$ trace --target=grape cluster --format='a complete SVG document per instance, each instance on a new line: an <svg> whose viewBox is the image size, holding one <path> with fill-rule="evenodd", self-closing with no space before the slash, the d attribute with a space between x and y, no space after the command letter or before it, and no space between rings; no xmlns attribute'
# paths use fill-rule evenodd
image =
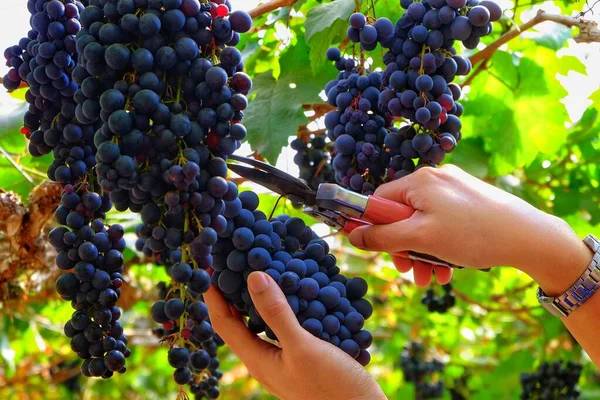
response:
<svg viewBox="0 0 600 400"><path fill-rule="evenodd" d="M326 114L324 123L327 130L327 136L334 144L335 156L332 161L336 182L344 187L367 194L373 193L376 187L384 181L386 171L386 167L390 160L389 155L384 149L384 141L391 123L377 108L380 101L380 89L382 85L382 75L378 72L365 71L365 75L360 74L361 67L354 59L342 57L339 49L331 48L327 55L330 61L334 61L339 73L337 79L331 81L326 85L325 90L329 104L338 108Z"/></svg>
<svg viewBox="0 0 600 400"><path fill-rule="evenodd" d="M74 338L74 349L84 357L89 346L94 360L83 364L84 375L109 376L128 352L119 322L120 310L114 306L122 284L122 229L116 225L106 228L102 221L110 207L142 213L143 224L138 230L140 248L167 266L174 288L163 303L157 302L155 313L161 317L176 315L183 306L180 317L163 322L172 330L169 340L172 347L195 340L192 333L204 334L201 346L212 346L212 326L197 314L204 303L194 297L207 290L211 280L206 270L212 263L211 249L220 235L233 232L231 219L241 208L236 185L228 181L225 159L237 149L246 135L246 130L240 122L248 102L246 97L252 85L251 79L244 73L241 54L234 46L239 42L240 34L251 29L252 20L246 12L232 10L228 0L202 3L197 0L91 0L83 2L71 0L29 0L32 29L24 40L4 52L11 69L3 83L11 91L25 80L30 88L25 96L31 107L25 116L23 132L30 140L30 153L35 156L53 152L54 160L48 172L49 177L66 185L63 203L56 213L57 221L68 226L54 230L50 240L59 251L56 262L62 270L75 269L57 280L58 293L71 301L79 314L65 328L67 335ZM116 346L106 343L106 357L100 353L95 334L98 326L104 342L109 336L117 339ZM176 371L176 380L181 383L189 373L199 377L197 369ZM191 387L213 399L219 394L211 382L210 389ZM111 320L101 312L108 305L112 314ZM102 359L108 370L99 374ZM115 350L124 356L115 361Z"/></svg>
<svg viewBox="0 0 600 400"><path fill-rule="evenodd" d="M455 54L454 41L460 39L467 48L475 48L479 42L480 38L491 33L492 23L501 17L502 11L495 3L488 1L469 0L469 4L464 0L437 0L425 2L404 1L402 5L407 11L397 23L393 35L384 44L389 50L383 58L387 67L383 75L383 81L388 88L382 92L383 101L379 108L395 117L402 117L412 122L418 134L411 140L412 148L406 146L404 158L418 158L432 164L442 163L446 153L453 151L461 137L461 126L460 117L463 111L462 105L458 101L461 96L460 86L451 83L456 76L468 74L472 67L468 58Z"/></svg>
<svg viewBox="0 0 600 400"><path fill-rule="evenodd" d="M254 192L242 192L239 197L243 206L240 212L233 218L234 230L229 238L222 238L213 249L214 259L212 281L224 294L227 300L248 319L248 327L255 333L265 332L270 339L277 340L273 332L265 323L254 306L246 285L247 276L254 271L263 271L276 281L286 296L289 304L303 327L312 334L338 347L364 365L369 363L371 354L366 350L371 344L373 339L370 333L363 329L365 320L371 316L373 309L370 303L363 298L367 291L367 283L361 278L347 279L336 265L336 257L329 253L329 245L317 236L301 219L282 215L269 220L257 208L260 200Z"/></svg>
<svg viewBox="0 0 600 400"><path fill-rule="evenodd" d="M98 184L119 211L130 210L141 214L142 224L138 228L137 248L166 267L171 279L171 288L163 299L153 305L152 316L168 333L163 339L171 347L169 361L176 368L174 379L180 385L191 383L191 390L214 399L219 395L210 367L218 364L212 330L201 295L210 287L211 250L221 235L232 233L233 223L229 220L241 210L237 186L227 180L226 158L236 150L246 136L246 129L240 122L248 103L246 96L252 87L252 80L244 73L241 53L235 48L240 34L251 29L252 21L247 12L231 11L228 1L201 3L197 0L91 0L81 13L81 30L77 36L78 63L71 73L79 88L73 97L77 119L82 123L98 125L93 136ZM215 360L204 366L206 351Z"/></svg>
<svg viewBox="0 0 600 400"><path fill-rule="evenodd" d="M386 18L378 18L372 25L367 23L367 18L363 13L356 13L352 14L349 20L350 26L347 31L347 35L350 40L355 43L360 43L362 49L368 51L374 50L377 46L378 43L384 43L393 33L394 27L391 21Z"/></svg>
<svg viewBox="0 0 600 400"><path fill-rule="evenodd" d="M124 269L122 253L125 247L124 230L120 225L112 225L107 229L103 221L104 213L112 206L107 196L101 196L97 193L88 190L87 184L81 184L79 191L71 184L65 186L61 203L56 212L57 222L63 226L55 228L49 233L49 242L57 249L56 264L60 269L67 272L60 276L56 282L57 291L63 299L70 301L75 311L64 327L64 334L71 339L71 347L84 362L82 366L82 373L86 376L109 378L116 372L125 373L125 358L129 357L130 351L126 346L127 340L123 332L123 328L119 322L121 311L116 305L123 284L122 273Z"/></svg>
<svg viewBox="0 0 600 400"><path fill-rule="evenodd" d="M429 312L446 313L448 309L454 307L456 303L456 299L454 294L452 292L452 287L450 283L442 286L444 293L441 297L436 296L434 289L430 287L426 292L421 301L423 305L427 306Z"/></svg>
<svg viewBox="0 0 600 400"><path fill-rule="evenodd" d="M190 194L203 192L211 158L226 158L236 150L246 135L246 129L239 122L247 105L246 95L252 86L250 78L242 72L241 53L233 47L222 47L237 40L237 32L249 29L247 21L236 16L248 14L236 12L225 18L217 14L228 7L222 3L215 10L215 19L210 13L210 5L191 0L170 2L163 9L161 2L150 3L141 19L133 14L135 8L120 7L113 11L110 1L103 8L88 6L81 15L86 33L78 38L77 45L83 52L82 62L74 72L82 87L80 105L94 110L87 117L102 120L102 127L96 134L94 140L97 146L98 176L102 188L110 193L117 208L140 212L146 203L157 204L164 197L174 211L182 211L178 204L190 201L189 196L178 196L178 192ZM224 162L220 162L214 176L224 175ZM213 60L204 57L214 52L220 57ZM128 45L140 46L132 52ZM228 36L221 36L224 28Z"/></svg>
<svg viewBox="0 0 600 400"><path fill-rule="evenodd" d="M310 138L298 138L292 141L291 148L296 151L294 158L294 163L300 168L300 178L307 182L310 187L316 190L321 183L330 182L335 180L333 168L330 162L331 157L332 145L324 135L311 135Z"/></svg>
<svg viewBox="0 0 600 400"><path fill-rule="evenodd" d="M468 58L456 54L455 40L461 40L470 49L492 31L492 23L501 17L502 11L495 3L488 1L469 0L468 4L463 0L436 0L423 2L401 1L407 11L391 30L389 20L382 18L369 25L364 14L356 13L351 16L348 37L352 42L360 42L363 50L371 50L379 43L388 50L383 59L387 69L382 73L370 71L364 67L364 57L359 61L343 56L338 48L332 48L327 51L327 57L340 72L335 80L329 82L325 88L328 103L337 108L324 116L328 137L334 144L335 153L332 162L337 184L364 194L371 194L378 185L406 176L421 166L436 166L444 160L446 154L452 152L461 138L463 108L459 101L461 94L460 86L452 82L456 76L465 75L473 68ZM397 118L402 118L407 122L400 130L392 125Z"/></svg>
<svg viewBox="0 0 600 400"><path fill-rule="evenodd" d="M8 91L16 89L23 80L29 87L25 97L30 109L25 114L22 132L30 139L29 152L35 157L52 153L53 161L48 170L48 177L63 184L62 202L55 212L56 221L61 225L50 232L49 241L57 249L56 264L65 273L56 280L56 289L63 299L70 301L75 311L64 327L64 332L71 340L71 347L83 360L82 373L87 376L109 378L116 372L125 373L125 360L130 354L123 328L119 322L121 311L116 305L123 283L123 261L122 252L125 247L124 230L120 225L105 226L106 213L113 206L110 198L100 190L94 177L95 159L94 134L96 126L78 120L74 96L79 87L71 77L77 60L76 36L81 30L79 19L86 3L72 0L29 0L27 5L31 15L31 29L26 37L5 52L7 62L12 68L3 82Z"/></svg>
<svg viewBox="0 0 600 400"><path fill-rule="evenodd" d="M74 118L75 107L73 101L73 97L78 87L73 81L71 73L76 64L77 55L75 47L76 35L80 31L79 14L85 8L81 2L72 0L62 2L57 0L29 1L28 8L31 13L31 29L26 38L21 39L18 45L13 46L5 51L5 57L8 65L12 67L3 80L4 85L9 91L18 88L21 82L25 82L29 88L25 96L30 108L25 114L23 132L30 140L29 150L34 157L54 152L55 158L65 158L62 143L68 147L82 140L82 132L69 129L78 124L69 125ZM87 137L86 144L90 145L94 130L91 126L86 132L92 131L92 135ZM94 155L88 150L80 160ZM79 174L82 168L75 168Z"/></svg>
<svg viewBox="0 0 600 400"><path fill-rule="evenodd" d="M578 399L580 395L577 384L581 375L582 369L581 364L575 363L570 361L563 364L562 360L551 363L544 362L539 366L537 372L533 373L525 373L521 374L521 383L523 391L520 397L522 399L558 400L569 400Z"/></svg>
<svg viewBox="0 0 600 400"><path fill-rule="evenodd" d="M221 338L213 331L208 318L208 310L199 293L203 292L210 284L210 277L203 275L202 287L195 286L197 293L190 289L182 293L177 285L168 285L162 282L158 285L160 298L164 299L154 304L152 311L152 316L155 321L161 323L164 327L153 329L154 334L159 338L165 340L178 334L175 321L183 318L185 327L181 332L182 342L176 343L169 349L168 358L169 364L175 369L174 376L175 381L181 385L188 384L191 391L197 399L207 398L214 399L219 397L218 381L222 376L222 372L218 369L220 364L217 355L217 348L224 345ZM181 301L181 295L185 297L185 301ZM177 316L182 310L186 311Z"/></svg>
<svg viewBox="0 0 600 400"><path fill-rule="evenodd" d="M434 378L433 376L444 371L444 364L438 359L434 357L430 361L426 361L426 353L425 348L421 343L411 342L405 345L401 356L400 365L404 375L404 381L414 383L418 398L425 399L441 398L444 394L444 386L443 381Z"/></svg>

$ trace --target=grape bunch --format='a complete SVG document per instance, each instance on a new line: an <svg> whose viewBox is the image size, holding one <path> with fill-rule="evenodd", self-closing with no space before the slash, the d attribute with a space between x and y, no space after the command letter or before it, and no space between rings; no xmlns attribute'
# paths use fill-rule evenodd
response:
<svg viewBox="0 0 600 400"><path fill-rule="evenodd" d="M389 155L384 149L384 143L391 121L379 112L378 105L380 101L380 89L382 85L382 75L378 72L365 71L364 75L359 74L361 67L354 59L342 57L339 49L333 48L328 51L328 59L334 62L339 72L337 79L331 81L326 85L325 90L329 104L338 108L327 113L324 120L328 139L334 143L335 154L332 163L335 174L335 181L343 187L367 194L373 193L376 187L385 181L386 167L389 162Z"/></svg>
<svg viewBox="0 0 600 400"><path fill-rule="evenodd" d="M143 223L136 229L139 237L136 248L166 267L171 279L171 290L151 308L153 319L162 324L166 334L163 339L170 347L169 363L175 368L174 379L180 385L191 384L190 389L199 396L215 398L219 395L215 380L217 362L213 328L207 318L206 307L200 297L210 286L209 269L213 262L211 252L219 237L233 232L232 218L242 209L237 186L227 180L226 158L238 149L247 132L241 123L252 81L243 71L242 55L235 47L241 34L251 29L252 21L247 12L231 11L227 1L200 4L199 0L156 0L145 2L122 0L93 0L81 13L82 29L77 36L78 63L71 74L80 88L74 95L77 117L81 122L99 125L93 136L96 163L95 172L99 186L109 197L117 210L139 212ZM209 363L205 365L206 351L210 353Z"/></svg>
<svg viewBox="0 0 600 400"><path fill-rule="evenodd" d="M444 160L446 154L452 152L461 138L463 108L459 101L461 97L461 88L453 82L454 77L468 74L472 67L468 58L456 54L455 41L460 39L469 49L477 45L481 37L491 34L493 22L501 18L502 10L492 1L469 0L468 5L464 0L413 2L409 0L400 2L407 11L390 31L387 19L382 18L369 25L367 17L359 13L351 15L348 36L351 42L360 43L363 50L371 50L379 43L388 50L383 59L387 69L382 73L370 71L364 67L364 55L359 61L343 55L339 49L333 47L327 51L327 57L339 71L338 78L328 83L325 89L328 103L338 108L324 116L328 137L334 144L335 151L332 161L335 173L335 182L345 187L364 194L371 194L381 184L406 176L422 166L436 166ZM399 130L394 124L400 117L406 122Z"/></svg>
<svg viewBox="0 0 600 400"><path fill-rule="evenodd" d="M65 335L71 339L71 348L83 360L82 373L87 376L109 378L116 372L125 373L125 360L130 354L120 321L121 311L116 305L123 283L123 261L122 252L125 248L124 231L120 225L107 226L104 221L112 205L110 198L100 190L95 179L95 149L93 139L96 126L78 121L74 96L78 87L71 76L78 56L76 49L76 36L80 31L80 14L84 9L84 3L78 1L39 0L26 3L31 14L31 29L26 37L5 52L7 62L12 68L4 81L5 88L13 91L23 80L29 87L25 97L30 109L25 113L23 132L29 140L29 152L35 157L52 153L53 161L48 170L48 178L63 185L61 205L56 209L55 218L60 225L49 233L49 242L57 249L56 264L64 273L56 282L56 289L63 299L71 302L74 312L64 328Z"/></svg>
<svg viewBox="0 0 600 400"><path fill-rule="evenodd" d="M400 367L403 372L405 381L413 383L417 394L416 398L427 399L441 398L444 394L444 386L443 381L436 378L437 374L443 372L444 368L444 364L438 359L433 357L430 361L426 360L426 352L423 344L415 342L410 342L405 345L400 360Z"/></svg>
<svg viewBox="0 0 600 400"><path fill-rule="evenodd" d="M181 332L183 341L173 344L168 353L168 362L175 369L174 374L175 381L182 385L188 384L190 391L194 394L196 399L208 398L214 399L219 397L218 381L222 376L222 372L218 369L220 364L217 355L217 348L224 345L221 338L213 331L208 318L208 310L199 293L203 292L210 284L210 277L203 274L202 287L194 286L197 291L189 289L183 293L177 285L168 285L162 282L158 285L161 300L153 305L152 316L155 321L161 323L163 327L154 329L155 335L163 341L178 335L179 330L176 325L182 317L186 326ZM181 315L177 316L182 310L186 310ZM182 294L186 300L181 300Z"/></svg>
<svg viewBox="0 0 600 400"><path fill-rule="evenodd" d="M64 329L79 355L89 358L88 349L94 359L84 363L83 374L109 377L117 367L129 353L119 322L120 310L114 306L122 284L122 229L116 225L107 228L102 221L113 203L117 209L141 212L143 225L139 230L145 251L167 266L179 299L168 296L165 302L176 308L187 305L186 296L199 295L209 287L210 279L206 270L212 263L211 246L233 225L227 220L241 209L236 185L227 181L226 158L238 148L247 133L241 122L252 81L243 71L241 52L233 47L252 25L252 20L246 12L232 11L228 0L200 4L199 0L91 0L85 4L69 0L30 0L28 4L33 28L24 40L4 53L12 69L4 84L11 91L24 79L30 87L26 95L30 108L24 119L23 131L30 140L30 152L34 157L52 152L55 159L48 172L49 177L65 185L63 204L56 212L57 221L68 226L54 230L50 240L59 251L56 262L61 269L70 271L57 280L57 289L64 298L72 301L78 313ZM185 307L179 319L164 321L174 332L169 344L185 343L190 332L204 329L204 340L211 349L212 327L205 319L187 327L193 319L182 320L204 303L198 300L190 311ZM216 398L215 389L200 388L196 391ZM98 329L107 354L101 354L97 339ZM186 370L177 370L176 379L180 383L187 375ZM107 306L112 314L111 320L104 311Z"/></svg>
<svg viewBox="0 0 600 400"><path fill-rule="evenodd" d="M350 40L355 43L360 43L362 50L369 51L376 49L378 43L384 43L393 33L394 26L390 20L386 18L378 18L372 25L367 23L367 17L363 14L358 12L353 14L352 14L349 20L350 26L347 31L347 35Z"/></svg>
<svg viewBox="0 0 600 400"><path fill-rule="evenodd" d="M522 399L558 400L571 400L580 398L580 393L577 386L582 370L582 365L570 361L563 364L562 360L551 363L543 362L535 373L523 373L520 378L523 391L520 397Z"/></svg>
<svg viewBox="0 0 600 400"><path fill-rule="evenodd" d="M468 74L472 67L468 58L456 54L456 50L453 46L456 40L461 40L467 48L475 48L481 37L491 34L492 22L500 19L502 12L499 6L490 1L469 0L469 5L463 0L435 0L430 2L401 1L406 12L397 23L393 35L383 45L390 50L383 56L386 69L383 75L383 81L387 88L382 94L381 110L395 117L402 117L414 124L417 135L411 139L412 149L407 144L403 155L405 158L420 159L428 163L436 165L442 162L446 153L452 152L461 138L461 125L460 117L463 112L462 106L458 101L462 95L459 85L451 83L455 77Z"/></svg>
<svg viewBox="0 0 600 400"><path fill-rule="evenodd" d="M331 182L335 179L332 165L330 163L332 147L331 144L324 135L312 135L307 140L304 138L298 138L292 141L291 147L296 153L294 157L294 163L300 168L300 178L307 182L310 187L316 190L320 183Z"/></svg>
<svg viewBox="0 0 600 400"><path fill-rule="evenodd" d="M317 236L301 219L282 215L269 220L257 208L260 200L254 192L243 192L239 194L243 207L233 219L234 229L230 237L219 240L213 250L214 261L212 279L213 284L221 290L228 301L248 319L248 328L255 333L265 332L270 339L277 340L273 332L265 323L254 306L246 285L247 277L254 271L263 271L276 281L286 296L289 304L303 327L315 336L340 348L363 365L367 365L371 359L367 349L372 343L372 335L363 329L365 321L371 316L373 309L370 303L363 298L367 291L367 283L361 278L346 278L336 265L336 257L329 253L329 245Z"/></svg>
<svg viewBox="0 0 600 400"><path fill-rule="evenodd" d="M31 13L31 28L27 37L20 40L18 45L13 46L5 51L8 66L12 67L3 80L4 87L10 91L18 88L22 81L29 87L25 97L30 109L25 114L23 132L30 140L29 151L34 156L40 156L49 153L57 147L61 140L71 144L80 140L70 132L61 132L74 117L73 97L77 89L77 85L73 81L71 74L77 59L75 46L76 34L80 31L79 14L85 7L81 2L72 0L63 2L56 0L45 0L41 1L28 1L28 8Z"/></svg>
<svg viewBox="0 0 600 400"><path fill-rule="evenodd" d="M422 297L421 303L426 306L429 312L435 312L443 314L447 312L447 310L455 306L456 300L455 296L452 292L452 287L450 283L442 286L444 293L441 297L436 296L435 290L431 287L426 291L426 295Z"/></svg>
<svg viewBox="0 0 600 400"><path fill-rule="evenodd" d="M125 248L124 231L120 225L112 225L107 228L103 220L104 214L112 206L108 196L100 196L97 192L90 191L87 184L82 183L78 191L72 184L65 185L61 203L56 212L57 222L62 225L49 232L49 242L57 249L56 264L61 270L67 271L56 280L56 290L64 300L70 301L75 311L64 327L64 333L71 341L71 348L81 358L85 360L82 366L82 373L86 376L109 378L116 372L122 373L126 371L125 360L130 354L122 326L118 321L122 313L116 305L123 283L122 274L124 269L122 252Z"/></svg>

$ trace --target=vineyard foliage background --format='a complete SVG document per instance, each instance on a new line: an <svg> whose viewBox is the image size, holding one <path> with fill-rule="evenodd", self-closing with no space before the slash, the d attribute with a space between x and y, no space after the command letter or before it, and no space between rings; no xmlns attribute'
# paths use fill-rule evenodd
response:
<svg viewBox="0 0 600 400"><path fill-rule="evenodd" d="M580 235L600 232L600 96L598 72L600 68L600 47L596 44L575 44L570 38L577 31L552 23L545 23L502 46L486 63L486 68L475 68L466 91L463 141L449 160L471 173L517 195L544 210L566 219ZM11 95L0 94L0 189L14 192L24 202L3 193L0 204L0 397L6 399L117 399L171 399L176 391L164 351L151 333L150 305L157 295L154 285L167 277L165 271L141 260L133 249L138 215L113 212L110 221L122 223L128 229L127 272L123 302L127 336L132 338L134 354L128 364L128 373L110 381L80 379L79 364L62 334L62 325L71 312L68 303L58 301L52 286L57 274L42 240L35 240L40 226L26 221L41 221L52 213L53 188L32 189L44 181L49 156L34 159L27 155L25 139L19 132L24 105L22 90ZM385 256L362 253L352 248L342 237L328 237L345 273L366 277L376 312L366 325L376 336L370 369L390 399L412 398L413 387L404 383L398 365L403 344L418 338L449 364L442 378L450 388L458 377L469 373L468 397L476 399L516 399L520 393L519 372L533 370L541 360L567 359L585 363L581 384L585 399L600 398L599 374L557 319L549 317L535 302L535 287L528 277L511 269L496 269L486 275L469 271L456 272L454 285L459 305L446 314L431 314L419 303L424 291L410 284L410 275L400 277ZM249 132L249 143L241 153L255 151L282 168L291 166L293 154L285 147L296 134L320 129L318 118L326 111L319 93L337 71L325 60L325 49L344 40L347 19L361 1L349 0L303 0L257 17L252 34L245 36L241 45L248 73L255 79L251 105L244 120ZM502 4L508 11L484 44L489 44L510 28L532 17L538 8L570 16L586 8L585 2L558 1L532 5L529 0ZM270 399L230 351L224 350L222 396L226 399ZM395 20L403 13L396 0L377 0L375 14ZM6 11L3 16L15 41L26 32L26 26L14 23ZM270 212L277 198L265 192L261 200L264 212ZM382 67L380 47L371 53L374 68ZM300 215L290 204L279 204L278 212ZM26 239L16 244L15 233Z"/></svg>

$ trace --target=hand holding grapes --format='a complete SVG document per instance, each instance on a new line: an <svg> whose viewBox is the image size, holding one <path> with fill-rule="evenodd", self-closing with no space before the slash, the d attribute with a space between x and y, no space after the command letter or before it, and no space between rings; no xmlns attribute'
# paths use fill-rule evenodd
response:
<svg viewBox="0 0 600 400"><path fill-rule="evenodd" d="M242 321L231 313L230 309L222 295L213 286L205 296L214 328L247 367L251 375L264 385L266 389L279 398L284 399L319 399L370 400L385 399L385 396L374 380L361 365L341 350L309 333L299 323L280 288L270 276L261 272L254 272L249 276L248 287L255 306L264 320L277 336L281 347L277 347L253 335Z"/></svg>
<svg viewBox="0 0 600 400"><path fill-rule="evenodd" d="M566 266L579 265L586 266L589 262L590 252L566 223L560 219L540 211L517 197L473 177L455 166L447 165L438 169L423 168L408 176L378 188L374 195L409 205L417 211L408 219L392 224L359 228L350 235L350 242L358 248L392 253L409 250L430 254L457 265L479 269L505 265L514 266L528 273L544 287L552 290L558 278L564 275L570 277ZM431 275L431 266L418 262L414 262L416 283L420 285L428 285ZM395 258L396 266L403 272L410 270L411 261ZM435 274L446 273L440 280L449 280L450 273L438 267ZM578 276L575 271L572 281ZM546 268L553 265L558 268Z"/></svg>

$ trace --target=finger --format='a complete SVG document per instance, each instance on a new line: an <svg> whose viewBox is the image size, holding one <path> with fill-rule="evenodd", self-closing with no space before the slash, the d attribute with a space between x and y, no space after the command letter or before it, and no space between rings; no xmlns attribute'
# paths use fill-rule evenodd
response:
<svg viewBox="0 0 600 400"><path fill-rule="evenodd" d="M351 244L358 248L371 251L394 253L409 250L415 248L415 240L411 233L417 232L418 228L414 226L414 217L409 218L411 219L384 225L372 225L358 228L351 232L349 236Z"/></svg>
<svg viewBox="0 0 600 400"><path fill-rule="evenodd" d="M222 295L216 288L211 286L208 292L204 294L204 298L209 310L210 320L215 330L224 341L249 369L256 368L260 368L259 361L266 364L265 357L269 357L277 348L253 335L244 322L232 314L228 304Z"/></svg>
<svg viewBox="0 0 600 400"><path fill-rule="evenodd" d="M267 274L260 272L254 272L249 275L247 283L255 307L262 318L275 334L284 349L287 344L296 345L306 338L307 332L301 327L286 298L276 282Z"/></svg>
<svg viewBox="0 0 600 400"><path fill-rule="evenodd" d="M413 261L414 267L413 271L415 284L420 287L428 286L430 284L433 272L433 266L429 264L425 263L421 261Z"/></svg>
<svg viewBox="0 0 600 400"><path fill-rule="evenodd" d="M436 265L433 266L437 282L441 285L444 285L450 282L452 278L453 274L453 270L454 269L441 266L435 266Z"/></svg>
<svg viewBox="0 0 600 400"><path fill-rule="evenodd" d="M412 260L403 257L397 256L393 255L395 256L392 256L393 261L396 268L399 272L404 273L409 272L413 267L413 265Z"/></svg>
<svg viewBox="0 0 600 400"><path fill-rule="evenodd" d="M384 198L398 202L404 204L411 206L410 201L408 195L408 191L411 186L414 185L414 173L401 178L395 181L382 185L378 187L374 194L375 196Z"/></svg>

